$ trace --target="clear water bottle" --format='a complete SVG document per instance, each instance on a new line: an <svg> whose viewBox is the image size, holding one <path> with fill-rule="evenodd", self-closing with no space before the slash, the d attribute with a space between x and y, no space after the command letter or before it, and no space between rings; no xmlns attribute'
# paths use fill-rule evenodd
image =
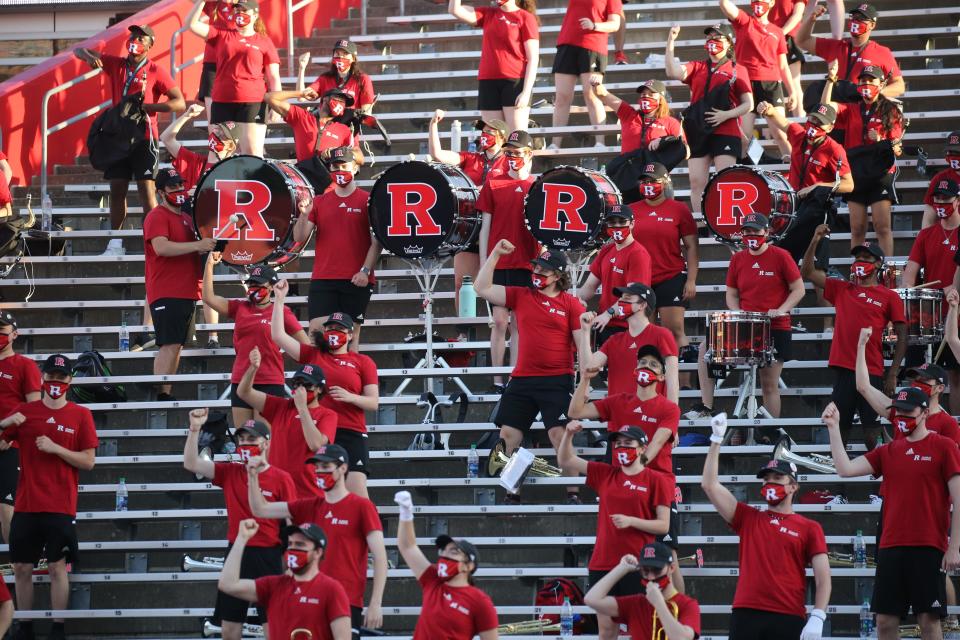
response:
<svg viewBox="0 0 960 640"><path fill-rule="evenodd" d="M52 226L53 210L52 201L49 194L45 194L42 199L41 208L42 213L41 220L41 230L46 231L52 231Z"/></svg>
<svg viewBox="0 0 960 640"><path fill-rule="evenodd" d="M560 620L560 637L566 639L573 637L573 624L574 618L572 610L572 606L568 597L565 597L561 607Z"/></svg>
<svg viewBox="0 0 960 640"><path fill-rule="evenodd" d="M125 478L121 476L116 490L115 509L117 511L128 511L128 490L125 482Z"/></svg>
<svg viewBox="0 0 960 640"><path fill-rule="evenodd" d="M479 478L479 456L476 449L476 444L472 444L467 457L467 477L472 479Z"/></svg>
<svg viewBox="0 0 960 640"><path fill-rule="evenodd" d="M866 599L861 606L859 615L860 619L859 636L861 638L874 638L874 618L870 608L869 602Z"/></svg>
<svg viewBox="0 0 960 640"><path fill-rule="evenodd" d="M459 292L459 302L458 307L459 317L467 317L471 318L476 317L476 292L474 286L473 281L471 276L464 276L461 285Z"/></svg>
<svg viewBox="0 0 960 640"><path fill-rule="evenodd" d="M451 125L451 151L458 153L460 152L462 145L462 124L460 120L454 120Z"/></svg>
<svg viewBox="0 0 960 640"><path fill-rule="evenodd" d="M119 331L118 342L118 350L121 352L128 352L130 348L130 334L125 321L123 321Z"/></svg>
<svg viewBox="0 0 960 640"><path fill-rule="evenodd" d="M468 145L468 151L471 153L476 153L477 151L477 144L475 140L471 140Z"/></svg>
<svg viewBox="0 0 960 640"><path fill-rule="evenodd" d="M863 537L862 530L857 530L856 535L853 541L854 567L859 569L863 569L867 567L867 560L866 545Z"/></svg>

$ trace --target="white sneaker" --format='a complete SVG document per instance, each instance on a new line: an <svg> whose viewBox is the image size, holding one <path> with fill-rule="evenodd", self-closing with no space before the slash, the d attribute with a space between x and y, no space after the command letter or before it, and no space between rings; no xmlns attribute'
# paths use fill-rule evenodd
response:
<svg viewBox="0 0 960 640"><path fill-rule="evenodd" d="M559 150L560 147L554 143L552 143L545 149L548 150Z"/></svg>
<svg viewBox="0 0 960 640"><path fill-rule="evenodd" d="M123 246L123 242L121 238L114 238L109 240L108 244L102 256L121 256L125 255L125 249Z"/></svg>
<svg viewBox="0 0 960 640"><path fill-rule="evenodd" d="M884 499L880 496L872 494L870 494L869 498L870 500L870 504L878 504L882 505Z"/></svg>
<svg viewBox="0 0 960 640"><path fill-rule="evenodd" d="M596 142L594 146L595 149L606 149L607 144L600 142Z"/></svg>

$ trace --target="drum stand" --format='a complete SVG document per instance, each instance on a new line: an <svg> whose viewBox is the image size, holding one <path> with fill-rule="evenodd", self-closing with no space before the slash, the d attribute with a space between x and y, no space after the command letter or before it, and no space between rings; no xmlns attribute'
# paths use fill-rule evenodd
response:
<svg viewBox="0 0 960 640"><path fill-rule="evenodd" d="M765 418L772 419L772 415L762 406L758 404L757 397L757 376L758 364L751 364L748 369L744 372L744 376L740 386L733 414L736 418L745 418L752 419L760 415Z"/></svg>

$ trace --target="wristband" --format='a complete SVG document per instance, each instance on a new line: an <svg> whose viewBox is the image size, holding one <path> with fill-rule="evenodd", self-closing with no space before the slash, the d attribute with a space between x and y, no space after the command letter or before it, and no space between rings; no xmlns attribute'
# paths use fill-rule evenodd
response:
<svg viewBox="0 0 960 640"><path fill-rule="evenodd" d="M610 315L615 317L616 315L617 307L615 306L610 306L606 311L606 313L610 314Z"/></svg>
<svg viewBox="0 0 960 640"><path fill-rule="evenodd" d="M362 266L360 269L361 272L368 275L370 274L370 269L365 266Z"/></svg>
<svg viewBox="0 0 960 640"><path fill-rule="evenodd" d="M825 612L821 609L813 609L810 613L810 617L815 617L821 620L821 621L825 621L827 616Z"/></svg>

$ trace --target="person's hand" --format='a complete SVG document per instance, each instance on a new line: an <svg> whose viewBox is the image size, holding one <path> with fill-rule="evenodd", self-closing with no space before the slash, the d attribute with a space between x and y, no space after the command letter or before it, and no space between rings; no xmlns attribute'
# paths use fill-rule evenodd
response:
<svg viewBox="0 0 960 640"><path fill-rule="evenodd" d="M5 440L0 440L0 451L6 451L10 449L13 445L12 442Z"/></svg>
<svg viewBox="0 0 960 640"><path fill-rule="evenodd" d="M707 122L715 127L730 119L730 112L716 108L714 108L705 115Z"/></svg>
<svg viewBox="0 0 960 640"><path fill-rule="evenodd" d="M584 429L582 423L578 420L572 420L567 423L565 428L568 433L575 434L580 432Z"/></svg>
<svg viewBox="0 0 960 640"><path fill-rule="evenodd" d="M839 411L835 403L832 402L827 405L822 414L821 421L830 429L839 429Z"/></svg>
<svg viewBox="0 0 960 640"><path fill-rule="evenodd" d="M784 108L788 111L794 111L798 106L802 100L801 97L796 94L791 94L785 97Z"/></svg>
<svg viewBox="0 0 960 640"><path fill-rule="evenodd" d="M621 559L619 563L620 566L628 569L631 571L638 571L640 567L639 566L639 562L636 556L632 554L625 554Z"/></svg>
<svg viewBox="0 0 960 640"><path fill-rule="evenodd" d="M219 264L222 260L222 252L213 251L208 254L208 261L214 265Z"/></svg>
<svg viewBox="0 0 960 640"><path fill-rule="evenodd" d="M216 247L217 241L212 238L202 238L196 242L196 252L200 254L207 253L211 252Z"/></svg>
<svg viewBox="0 0 960 640"><path fill-rule="evenodd" d="M507 255L513 253L515 246L509 241L505 239L500 239L493 249L493 253L499 256Z"/></svg>
<svg viewBox="0 0 960 640"><path fill-rule="evenodd" d="M46 436L40 436L36 438L36 447L42 452L50 454L56 453L62 447Z"/></svg>
<svg viewBox="0 0 960 640"><path fill-rule="evenodd" d="M12 426L16 426L22 424L26 419L24 415L20 412L15 412L3 420L4 427Z"/></svg>
<svg viewBox="0 0 960 640"><path fill-rule="evenodd" d="M813 237L814 239L819 241L825 237L829 237L831 230L829 225L825 224L821 224L816 227Z"/></svg>
<svg viewBox="0 0 960 640"><path fill-rule="evenodd" d="M597 314L593 321L593 327L599 330L604 330L612 319L613 317L610 313L605 312Z"/></svg>
<svg viewBox="0 0 960 640"><path fill-rule="evenodd" d="M883 390L886 395L891 397L895 394L897 385L897 371L891 368L887 370L887 372L884 378Z"/></svg>
<svg viewBox="0 0 960 640"><path fill-rule="evenodd" d="M258 347L254 347L249 354L249 365L255 369L259 369L261 362L261 354Z"/></svg>
<svg viewBox="0 0 960 640"><path fill-rule="evenodd" d="M316 90L311 87L306 87L301 93L301 99L302 99L308 102L313 102L318 100L320 96Z"/></svg>
<svg viewBox="0 0 960 640"><path fill-rule="evenodd" d="M195 118L205 111L205 104L195 103L188 106L181 116L187 119L191 119Z"/></svg>
<svg viewBox="0 0 960 640"><path fill-rule="evenodd" d="M942 560L942 569L946 572L950 573L960 568L960 551L950 545Z"/></svg>
<svg viewBox="0 0 960 640"><path fill-rule="evenodd" d="M668 33L667 40L668 43L672 43L676 40L679 35L681 27L677 23L670 28Z"/></svg>
<svg viewBox="0 0 960 640"><path fill-rule="evenodd" d="M614 525L618 529L623 529L631 527L632 522L636 519L634 517L622 514L612 514L610 517Z"/></svg>
<svg viewBox="0 0 960 640"><path fill-rule="evenodd" d="M340 402L354 404L359 396L339 386L333 386L329 388L328 393L331 398Z"/></svg>
<svg viewBox="0 0 960 640"><path fill-rule="evenodd" d="M863 346L867 345L872 335L873 330L872 327L863 327L860 331L858 343L859 346Z"/></svg>
<svg viewBox="0 0 960 640"><path fill-rule="evenodd" d="M275 304L282 304L289 290L289 281L282 279L275 284L273 289L274 295L274 300Z"/></svg>
<svg viewBox="0 0 960 640"><path fill-rule="evenodd" d="M400 491L395 493L394 502L399 506L399 519L402 521L413 521L413 508L412 497L409 491Z"/></svg>
<svg viewBox="0 0 960 640"><path fill-rule="evenodd" d="M311 62L312 56L311 52L305 52L298 57L298 68L301 70L305 70Z"/></svg>
<svg viewBox="0 0 960 640"><path fill-rule="evenodd" d="M828 8L824 5L818 4L812 13L812 19L815 20L827 13Z"/></svg>
<svg viewBox="0 0 960 640"><path fill-rule="evenodd" d="M592 379L598 375L600 371L600 369L596 367L581 367L581 376L589 380Z"/></svg>
<svg viewBox="0 0 960 640"><path fill-rule="evenodd" d="M364 616L364 627L368 629L377 629L382 627L383 621L382 611L380 605L371 603L368 606Z"/></svg>
<svg viewBox="0 0 960 640"><path fill-rule="evenodd" d="M661 590L656 582L657 581L649 581L646 586L646 596L649 603L655 608L659 605L665 606L666 604Z"/></svg>
<svg viewBox="0 0 960 640"><path fill-rule="evenodd" d="M298 409L306 409L308 405L307 400L307 390L302 386L293 389L293 398L295 405Z"/></svg>
<svg viewBox="0 0 960 640"><path fill-rule="evenodd" d="M519 109L526 108L530 107L531 102L532 92L530 91L522 91L516 98L514 106Z"/></svg>
<svg viewBox="0 0 960 640"><path fill-rule="evenodd" d="M878 131L874 129L870 129L867 134L868 138L871 142L877 142L881 139Z"/></svg>
<svg viewBox="0 0 960 640"><path fill-rule="evenodd" d="M591 73L589 76L589 84L594 87L596 95L605 95L607 92L603 85L604 75L600 73Z"/></svg>
<svg viewBox="0 0 960 640"><path fill-rule="evenodd" d="M839 67L839 62L836 58L828 63L827 68L827 75L830 79L835 81L837 79Z"/></svg>
<svg viewBox="0 0 960 640"><path fill-rule="evenodd" d="M778 309L769 309L767 313L768 317L772 318L776 318L788 315L787 313Z"/></svg>
<svg viewBox="0 0 960 640"><path fill-rule="evenodd" d="M432 118L431 119L431 124L438 124L443 119L445 115L445 111L441 109L436 109Z"/></svg>
<svg viewBox="0 0 960 640"><path fill-rule="evenodd" d="M756 107L756 114L763 116L767 116L770 111L771 113L773 109L773 105L766 101L761 101Z"/></svg>
<svg viewBox="0 0 960 640"><path fill-rule="evenodd" d="M824 620L814 615L810 615L801 633L800 640L821 640L822 636Z"/></svg>
<svg viewBox="0 0 960 640"><path fill-rule="evenodd" d="M950 288L946 295L946 300L950 307L957 307L960 303L960 294L955 288Z"/></svg>
<svg viewBox="0 0 960 640"><path fill-rule="evenodd" d="M694 299L697 293L696 288L696 283L688 278L685 283L683 291L682 300L686 301Z"/></svg>
<svg viewBox="0 0 960 640"><path fill-rule="evenodd" d="M713 443L722 444L727 430L727 415L724 411L710 418L710 424L712 433L709 439Z"/></svg>
<svg viewBox="0 0 960 640"><path fill-rule="evenodd" d="M248 477L256 477L267 468L266 459L262 456L254 456L248 459L246 463Z"/></svg>
<svg viewBox="0 0 960 640"><path fill-rule="evenodd" d="M593 312L587 311L580 315L579 319L581 328L585 329L589 328L591 324L594 320L597 314Z"/></svg>
<svg viewBox="0 0 960 640"><path fill-rule="evenodd" d="M596 27L596 23L588 18L579 18L579 24L582 29L586 31L594 31Z"/></svg>
<svg viewBox="0 0 960 640"><path fill-rule="evenodd" d="M194 409L189 412L189 430L193 432L199 432L207 420L209 411L207 408L197 408L199 409Z"/></svg>
<svg viewBox="0 0 960 640"><path fill-rule="evenodd" d="M368 286L369 278L368 274L362 271L359 271L353 275L351 279L352 284L357 287L364 287Z"/></svg>
<svg viewBox="0 0 960 640"><path fill-rule="evenodd" d="M652 151L658 150L661 143L662 138L658 137L650 141L648 145L648 149Z"/></svg>
<svg viewBox="0 0 960 640"><path fill-rule="evenodd" d="M256 535L259 529L259 525L255 518L243 519L239 524L237 536L246 542Z"/></svg>

